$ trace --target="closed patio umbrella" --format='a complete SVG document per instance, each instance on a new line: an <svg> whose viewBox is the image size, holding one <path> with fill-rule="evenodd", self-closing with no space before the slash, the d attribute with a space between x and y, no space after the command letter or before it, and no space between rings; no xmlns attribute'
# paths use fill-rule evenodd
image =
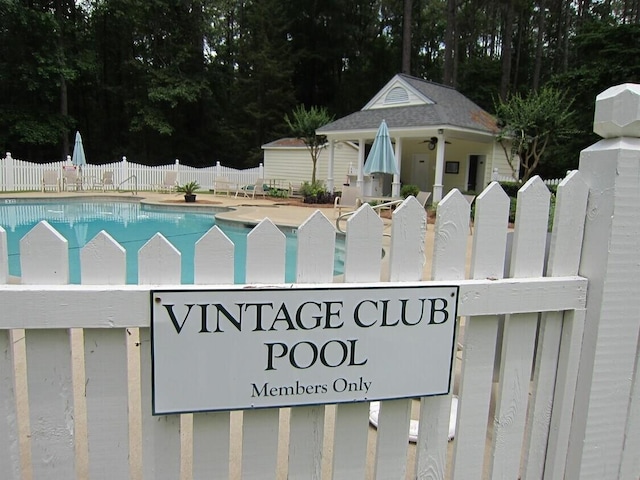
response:
<svg viewBox="0 0 640 480"><path fill-rule="evenodd" d="M81 136L79 130L77 133L76 131L75 142L72 157L72 164L78 167L81 172L82 166L86 165L86 159L84 150Z"/></svg>
<svg viewBox="0 0 640 480"><path fill-rule="evenodd" d="M380 125L375 138L371 149L367 157L363 170L365 174L379 173L388 174L399 174L398 168L393 147L386 122L383 120Z"/></svg>

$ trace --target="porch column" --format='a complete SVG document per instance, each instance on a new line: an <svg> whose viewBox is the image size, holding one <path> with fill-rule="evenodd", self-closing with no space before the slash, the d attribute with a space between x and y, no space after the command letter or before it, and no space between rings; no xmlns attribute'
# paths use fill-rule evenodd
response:
<svg viewBox="0 0 640 480"><path fill-rule="evenodd" d="M335 141L331 139L329 142L329 158L328 162L327 183L327 190L332 194L334 190L334 157Z"/></svg>
<svg viewBox="0 0 640 480"><path fill-rule="evenodd" d="M363 170L365 159L366 140L363 137L358 140L359 147L358 154L358 169L356 186L357 186L362 195L363 189L363 179L364 175Z"/></svg>
<svg viewBox="0 0 640 480"><path fill-rule="evenodd" d="M391 197L399 197L400 195L401 184L400 179L401 168L402 148L402 139L397 136L395 144L395 157L398 170L398 174L393 174Z"/></svg>
<svg viewBox="0 0 640 480"><path fill-rule="evenodd" d="M436 203L442 199L443 195L443 185L444 165L445 143L443 130L438 130L437 138L438 138L436 153L436 168L433 189L433 202Z"/></svg>

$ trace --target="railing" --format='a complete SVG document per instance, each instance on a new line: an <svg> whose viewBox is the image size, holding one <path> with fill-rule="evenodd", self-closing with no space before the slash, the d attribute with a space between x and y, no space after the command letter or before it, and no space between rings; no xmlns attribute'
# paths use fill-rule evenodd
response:
<svg viewBox="0 0 640 480"><path fill-rule="evenodd" d="M405 199L399 199L377 204L370 207L379 215L382 210L391 210L401 204ZM339 215L339 216L335 221L336 230L341 233L345 234L345 230L340 226L341 222L345 221L354 214L356 213L356 210ZM390 236L387 232L382 234L386 236Z"/></svg>
<svg viewBox="0 0 640 480"><path fill-rule="evenodd" d="M133 195L136 195L138 191L137 175L131 175L117 185L117 190L120 192L124 191L120 188L130 180L133 180L134 187L132 191L131 191Z"/></svg>

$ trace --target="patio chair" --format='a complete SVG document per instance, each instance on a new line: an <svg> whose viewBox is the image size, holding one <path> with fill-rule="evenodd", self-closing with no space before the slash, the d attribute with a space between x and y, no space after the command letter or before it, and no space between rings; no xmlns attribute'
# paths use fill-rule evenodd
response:
<svg viewBox="0 0 640 480"><path fill-rule="evenodd" d="M264 199L268 190L269 189L265 189L264 178L258 178L254 185L248 185L242 188L239 192L243 194L246 198L250 196L253 200L255 198L256 194L261 195Z"/></svg>
<svg viewBox="0 0 640 480"><path fill-rule="evenodd" d="M348 210L355 210L360 207L362 202L360 196L360 191L358 187L352 186L343 186L340 197L336 197L334 203L334 213L336 209L338 212L338 216L341 215L343 209Z"/></svg>
<svg viewBox="0 0 640 480"><path fill-rule="evenodd" d="M63 189L68 191L72 189L75 190L80 190L80 179L78 175L77 167L73 166L63 166L62 173L62 183Z"/></svg>
<svg viewBox="0 0 640 480"><path fill-rule="evenodd" d="M213 194L224 194L228 196L231 191L231 183L228 177L216 177L213 188Z"/></svg>
<svg viewBox="0 0 640 480"><path fill-rule="evenodd" d="M44 192L48 189L52 189L57 192L61 191L60 190L59 176L58 171L54 170L47 170L43 172L42 183L42 192Z"/></svg>
<svg viewBox="0 0 640 480"><path fill-rule="evenodd" d="M416 197L416 198L421 205L425 208L428 201L431 196L431 192L428 192L420 191Z"/></svg>
<svg viewBox="0 0 640 480"><path fill-rule="evenodd" d="M156 186L156 190L159 192L164 192L169 193L174 192L178 184L177 178L179 173L176 171L166 171L162 184Z"/></svg>
<svg viewBox="0 0 640 480"><path fill-rule="evenodd" d="M103 171L101 178L95 180L93 184L93 189L102 188L103 192L106 191L107 187L114 189L114 171Z"/></svg>

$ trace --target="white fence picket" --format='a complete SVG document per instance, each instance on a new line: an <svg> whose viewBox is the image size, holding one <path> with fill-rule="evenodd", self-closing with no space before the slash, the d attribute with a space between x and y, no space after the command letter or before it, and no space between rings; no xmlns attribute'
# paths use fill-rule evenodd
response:
<svg viewBox="0 0 640 480"><path fill-rule="evenodd" d="M23 284L68 284L69 278L68 241L60 234L46 221L42 221L30 230L20 241L20 250L21 276Z"/></svg>
<svg viewBox="0 0 640 480"><path fill-rule="evenodd" d="M524 438L536 331L538 320L538 313L526 314L508 315L505 320L501 353L498 393L494 426L492 462L492 478L516 478L520 475L521 453ZM537 277L542 275L545 255L550 192L538 177L533 177L519 190L510 271L512 277Z"/></svg>
<svg viewBox="0 0 640 480"><path fill-rule="evenodd" d="M291 409L290 422L288 474L287 478L304 480L309 479L320 480L322 473L322 458L324 434L325 409L323 405L313 406L296 407ZM296 277L298 283L332 283L333 275L334 257L336 234L334 226L320 211L316 211L297 229L297 268Z"/></svg>
<svg viewBox="0 0 640 480"><path fill-rule="evenodd" d="M235 247L233 243L222 231L218 226L214 226L199 239L195 245L194 260L194 284L217 284L234 283L234 255Z"/></svg>
<svg viewBox="0 0 640 480"><path fill-rule="evenodd" d="M139 333L140 339L140 378L145 380L141 381L142 447L143 475L145 479L179 479L181 462L180 457L181 448L180 435L180 415L152 416L152 395L150 378L152 378L151 359L151 344L149 328L141 328ZM138 268L139 284L171 284L176 285L180 284L181 272L180 253L165 237L158 233L147 242L140 250L138 254L139 263Z"/></svg>
<svg viewBox="0 0 640 480"><path fill-rule="evenodd" d="M454 451L452 477L470 480L482 478L486 449L477 447L486 441L492 389L492 383L499 316L482 316L480 317L466 317L465 324L457 418L459 423L457 430ZM478 279L490 278L497 279L502 278L504 270L509 208L509 199L498 183L494 182L475 200L475 209L473 249L471 263L471 277Z"/></svg>
<svg viewBox="0 0 640 480"><path fill-rule="evenodd" d="M248 410L243 412L242 457L242 478L247 479L272 479L276 477L279 425L279 409L275 408L257 410ZM265 219L252 229L247 238L246 277L247 283L283 283L285 279L285 267L286 237L269 219Z"/></svg>
<svg viewBox="0 0 640 480"><path fill-rule="evenodd" d="M466 250L469 233L470 204L458 190L451 190L439 204L436 220L432 269L433 280L459 280L465 277ZM420 419L416 458L416 478L444 479L447 459L447 446L452 398L451 394L421 399Z"/></svg>
<svg viewBox="0 0 640 480"><path fill-rule="evenodd" d="M576 329L569 325L574 315L561 312L550 312L542 314L539 328L533 384L531 394L527 430L529 434L529 443L525 453L523 479L533 479L542 478L544 472L551 479L553 471L557 478L563 477L564 468L554 464L564 465L562 458L566 458L566 431L573 403L573 395L557 403L554 410L554 390L556 386L569 392L575 390L575 380L558 377L558 363L563 326L578 333L583 332L579 325ZM578 171L574 171L558 186L552 234L547 269L547 276L577 275L580 261L579 254L569 245L581 245L584 231L584 223L581 219L585 217L588 194L588 188ZM557 443L557 428L552 442L554 451L547 453L552 460L547 471L545 467L552 415L557 423L565 416L564 439L561 446ZM577 359L574 355L572 369L577 369ZM558 467L562 473L555 471ZM570 345L576 342L569 340Z"/></svg>
<svg viewBox="0 0 640 480"><path fill-rule="evenodd" d="M84 345L85 395L87 415L87 443L90 479L126 478L131 477L129 465L129 392L127 353L127 329L83 329ZM102 231L83 247L80 253L82 284L124 284L126 280L126 251L108 233Z"/></svg>
<svg viewBox="0 0 640 480"><path fill-rule="evenodd" d="M427 227L427 218L425 208L413 197L408 197L393 214L390 254L390 281L417 281L422 279L423 267L425 260L424 246ZM402 399L381 402L378 421L376 444L375 478L404 478L406 474L412 400Z"/></svg>
<svg viewBox="0 0 640 480"><path fill-rule="evenodd" d="M72 355L69 331L65 329L51 329L47 330L25 330L25 339L27 362L27 373L30 425L30 438L32 462L32 472L34 480L56 478L75 478L74 421L72 373L71 366Z"/></svg>
<svg viewBox="0 0 640 480"><path fill-rule="evenodd" d="M297 232L297 268L296 277L298 283L329 283L333 281L334 261L334 256L336 240L334 225L319 211L315 211L299 228Z"/></svg>
<svg viewBox="0 0 640 480"><path fill-rule="evenodd" d="M7 234L4 228L0 225L0 284L4 284L8 282L9 278L8 257Z"/></svg>
<svg viewBox="0 0 640 480"><path fill-rule="evenodd" d="M347 222L347 227L345 243L345 263L344 276L345 282L375 282L380 280L382 245L383 222L368 204L364 204ZM365 478L368 432L369 402L353 404L339 404L336 409L334 436L333 478L337 480L342 479Z"/></svg>
<svg viewBox="0 0 640 480"><path fill-rule="evenodd" d="M3 467L2 471L7 480L19 480L20 476L20 462L18 430L18 415L16 409L15 383L14 379L15 375L10 330L0 330L0 453L0 463Z"/></svg>
<svg viewBox="0 0 640 480"><path fill-rule="evenodd" d="M247 237L246 270L246 283L283 283L285 279L285 267L286 237L282 231L269 219L264 219L250 231Z"/></svg>
<svg viewBox="0 0 640 480"><path fill-rule="evenodd" d="M126 283L126 250L112 238L107 232L103 230L99 233L81 249L80 255L81 265L81 280L83 284L104 284L117 285Z"/></svg>
<svg viewBox="0 0 640 480"><path fill-rule="evenodd" d="M230 432L230 412L212 412L210 413L194 413L193 418L193 435L192 472L193 478L229 478ZM230 239L215 225L196 242L194 260L194 284L234 284L234 246Z"/></svg>

